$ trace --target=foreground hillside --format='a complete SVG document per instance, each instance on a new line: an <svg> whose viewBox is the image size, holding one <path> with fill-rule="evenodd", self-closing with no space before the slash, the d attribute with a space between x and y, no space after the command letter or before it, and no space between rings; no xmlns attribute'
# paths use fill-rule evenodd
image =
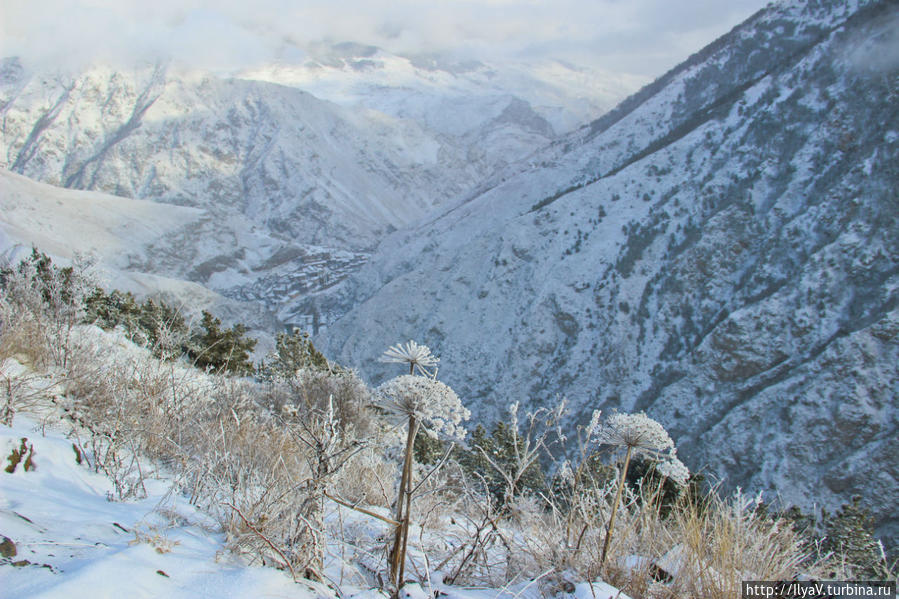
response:
<svg viewBox="0 0 899 599"><path fill-rule="evenodd" d="M899 431L899 214L895 195L899 184L899 62L896 58L899 12L894 2L792 1L771 5L586 128L531 159L532 167L445 211L441 217L389 237L360 274L342 288L341 302L352 310L318 337L327 354L358 365L386 339L417 338L439 348L445 379L468 398L478 419L496 419L510 400L541 406L560 393L574 405L573 421L585 422L594 408L644 411L668 424L688 466L705 465L730 488L742 486L803 505L836 505L857 493L875 512L882 533L899 536L899 479L894 443ZM379 381L385 368L366 364L363 372Z"/></svg>
<svg viewBox="0 0 899 599"><path fill-rule="evenodd" d="M431 350L413 343L394 346L381 356L403 374L372 390L352 371L326 360L302 334L280 336L276 348L257 369L247 362L240 330L222 331L203 318L207 334L197 336L161 304L146 301L138 312L119 294L97 293L79 269L59 269L39 253L0 274L0 418L0 577L5 596L62 597L90 587L93 597L144 596L456 597L697 598L733 598L743 579L792 580L809 578L892 578L863 511L852 505L827 518L775 513L757 497L707 493L677 459L675 446L661 424L641 414L594 414L589 425L570 432L577 458L553 462L564 405L522 414L513 408L503 426L464 432L468 412L453 390L435 378Z"/></svg>
<svg viewBox="0 0 899 599"><path fill-rule="evenodd" d="M248 566L236 558L221 555L225 547L224 536L215 530L215 522L180 497L171 495L172 481L162 477L148 482L148 495L137 501L109 501L115 494L114 484L105 476L76 463L73 442L59 426L19 416L12 427L0 425L0 445L5 457L26 438L34 451L34 470L0 471L4 493L0 505L0 533L8 540L0 568L4 597L54 598L85 596L85 589L90 589L90 596L104 599L122 596L183 598L216 597L315 597L311 591L300 590L276 570Z"/></svg>

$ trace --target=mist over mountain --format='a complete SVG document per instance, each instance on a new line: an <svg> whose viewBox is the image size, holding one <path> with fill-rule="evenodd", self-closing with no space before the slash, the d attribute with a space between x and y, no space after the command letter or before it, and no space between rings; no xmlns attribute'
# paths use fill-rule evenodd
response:
<svg viewBox="0 0 899 599"><path fill-rule="evenodd" d="M899 201L899 4L887 1L794 1L769 6L600 118L482 184L481 189L429 219L389 236L360 272L344 283L329 301L352 309L316 338L326 353L341 362L356 365L376 383L388 374L374 359L388 344L411 339L428 344L441 358L440 378L453 386L482 423L501 417L507 405L518 400L532 409L565 395L581 423L596 409L646 412L668 426L685 461L734 486L779 495L787 504L836 506L857 493L874 512L881 535L899 536L899 474L895 443L899 429Z"/></svg>

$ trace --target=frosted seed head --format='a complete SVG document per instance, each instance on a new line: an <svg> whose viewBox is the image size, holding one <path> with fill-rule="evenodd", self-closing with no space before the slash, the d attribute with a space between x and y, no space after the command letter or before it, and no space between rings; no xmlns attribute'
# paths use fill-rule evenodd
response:
<svg viewBox="0 0 899 599"><path fill-rule="evenodd" d="M597 435L599 443L631 448L639 454L655 457L661 452L669 450L674 447L672 439L660 424L643 413L631 414L616 413L610 416Z"/></svg>
<svg viewBox="0 0 899 599"><path fill-rule="evenodd" d="M657 470L661 475L670 479L681 486L685 485L689 478L690 473L686 466L671 452L668 457L660 462L657 466Z"/></svg>
<svg viewBox="0 0 899 599"><path fill-rule="evenodd" d="M470 417L470 413L461 403L457 395L450 387L439 381L426 377L411 375L401 375L386 382L377 388L378 405L391 413L404 418L413 417L427 429L461 439L465 434L465 430L459 424Z"/></svg>
<svg viewBox="0 0 899 599"><path fill-rule="evenodd" d="M390 347L383 353L379 360L380 362L391 363L398 363L407 364L424 374L431 375L428 369L436 366L439 361L437 357L432 355L431 350L427 346L419 344L410 339L405 345L401 343Z"/></svg>

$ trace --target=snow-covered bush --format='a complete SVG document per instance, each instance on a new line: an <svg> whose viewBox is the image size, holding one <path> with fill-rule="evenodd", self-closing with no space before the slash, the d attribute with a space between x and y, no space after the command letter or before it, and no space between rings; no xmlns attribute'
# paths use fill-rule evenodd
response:
<svg viewBox="0 0 899 599"><path fill-rule="evenodd" d="M129 292L123 293L117 290L107 292L98 287L85 301L85 321L107 330L122 328L129 338L138 345L150 348L155 356L170 359L180 358L187 347L190 335L189 326L181 310L159 299L150 298L140 302Z"/></svg>
<svg viewBox="0 0 899 599"><path fill-rule="evenodd" d="M34 249L31 255L14 267L2 269L0 273L0 358L20 353L39 363L48 362L66 369L70 357L78 349L73 346L72 331L81 322L84 312L84 299L96 288L91 271L93 262L83 257L76 257L71 266L61 268L54 265L49 257Z"/></svg>
<svg viewBox="0 0 899 599"><path fill-rule="evenodd" d="M247 336L247 327L242 324L234 324L230 329L222 328L221 320L204 310L201 317L200 328L193 330L187 345L187 354L194 364L200 368L226 372L237 375L251 375L255 371L251 356L257 340Z"/></svg>
<svg viewBox="0 0 899 599"><path fill-rule="evenodd" d="M300 372L305 370L322 371L328 371L332 370L326 358L314 346L308 333L295 328L292 335L282 332L277 335L275 347L266 357L259 369L261 377L271 380L277 379L290 380Z"/></svg>

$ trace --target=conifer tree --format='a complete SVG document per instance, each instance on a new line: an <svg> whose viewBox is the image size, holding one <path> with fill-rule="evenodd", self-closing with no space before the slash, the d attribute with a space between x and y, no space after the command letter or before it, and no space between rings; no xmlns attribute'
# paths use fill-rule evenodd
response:
<svg viewBox="0 0 899 599"><path fill-rule="evenodd" d="M868 511L860 505L860 497L855 495L850 503L844 504L836 514L828 516L825 512L824 517L825 536L822 543L822 550L844 556L849 565L854 568L854 575L861 578L876 579L885 579L891 576L882 546L873 533L873 519Z"/></svg>
<svg viewBox="0 0 899 599"><path fill-rule="evenodd" d="M201 329L193 334L188 352L189 356L199 368L211 368L225 371L238 375L249 375L253 373L254 369L251 359L251 353L255 347L257 341L246 336L247 328L241 324L235 324L229 329L221 329L221 320L204 310L202 314Z"/></svg>

